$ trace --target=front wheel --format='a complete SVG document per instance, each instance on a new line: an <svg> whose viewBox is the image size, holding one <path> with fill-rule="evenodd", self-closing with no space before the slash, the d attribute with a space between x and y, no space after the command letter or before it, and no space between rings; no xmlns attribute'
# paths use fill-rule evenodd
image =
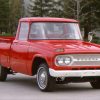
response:
<svg viewBox="0 0 100 100"><path fill-rule="evenodd" d="M53 77L50 76L48 67L46 63L42 63L41 65L40 63L37 73L37 82L38 86L41 91L52 91L53 90L55 85L55 81Z"/></svg>
<svg viewBox="0 0 100 100"><path fill-rule="evenodd" d="M4 67L0 65L0 81L5 81L7 77L7 68Z"/></svg>
<svg viewBox="0 0 100 100"><path fill-rule="evenodd" d="M95 80L97 81L91 82L90 81L91 86L95 89L100 89L100 79Z"/></svg>

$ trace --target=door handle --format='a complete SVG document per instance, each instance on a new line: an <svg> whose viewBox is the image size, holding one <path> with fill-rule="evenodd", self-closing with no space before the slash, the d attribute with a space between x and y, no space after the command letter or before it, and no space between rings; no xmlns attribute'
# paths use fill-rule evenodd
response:
<svg viewBox="0 0 100 100"><path fill-rule="evenodd" d="M19 42L15 41L12 43L16 44Z"/></svg>

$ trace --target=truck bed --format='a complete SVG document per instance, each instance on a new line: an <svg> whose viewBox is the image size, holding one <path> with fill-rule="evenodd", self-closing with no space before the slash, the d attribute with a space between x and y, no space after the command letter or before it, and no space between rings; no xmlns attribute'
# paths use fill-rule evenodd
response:
<svg viewBox="0 0 100 100"><path fill-rule="evenodd" d="M12 36L13 37L9 36L11 37L0 36L0 42L11 42L16 38Z"/></svg>
<svg viewBox="0 0 100 100"><path fill-rule="evenodd" d="M10 50L11 46L11 45L13 41L15 38L13 37L5 37L1 36L0 39L0 64L2 64L2 66L7 67L5 66L10 66L10 64L9 59L11 58L9 58L11 53L11 48Z"/></svg>

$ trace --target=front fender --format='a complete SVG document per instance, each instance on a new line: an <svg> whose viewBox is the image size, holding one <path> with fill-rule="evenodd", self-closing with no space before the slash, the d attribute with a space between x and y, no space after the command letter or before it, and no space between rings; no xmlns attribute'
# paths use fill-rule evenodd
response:
<svg viewBox="0 0 100 100"><path fill-rule="evenodd" d="M30 75L34 74L32 72L33 63L36 57L37 58L38 57L44 59L48 65L50 69L51 68L53 67L52 64L52 57L43 55L44 54L36 54L31 57L33 58L29 60L27 65L27 69L29 74Z"/></svg>

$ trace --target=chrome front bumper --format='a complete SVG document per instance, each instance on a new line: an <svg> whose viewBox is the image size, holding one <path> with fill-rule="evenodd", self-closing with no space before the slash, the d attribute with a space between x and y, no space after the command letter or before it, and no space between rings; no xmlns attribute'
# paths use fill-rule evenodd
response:
<svg viewBox="0 0 100 100"><path fill-rule="evenodd" d="M55 77L91 77L96 76L94 77L99 76L100 76L100 70L55 70L50 68L49 70L50 76Z"/></svg>

